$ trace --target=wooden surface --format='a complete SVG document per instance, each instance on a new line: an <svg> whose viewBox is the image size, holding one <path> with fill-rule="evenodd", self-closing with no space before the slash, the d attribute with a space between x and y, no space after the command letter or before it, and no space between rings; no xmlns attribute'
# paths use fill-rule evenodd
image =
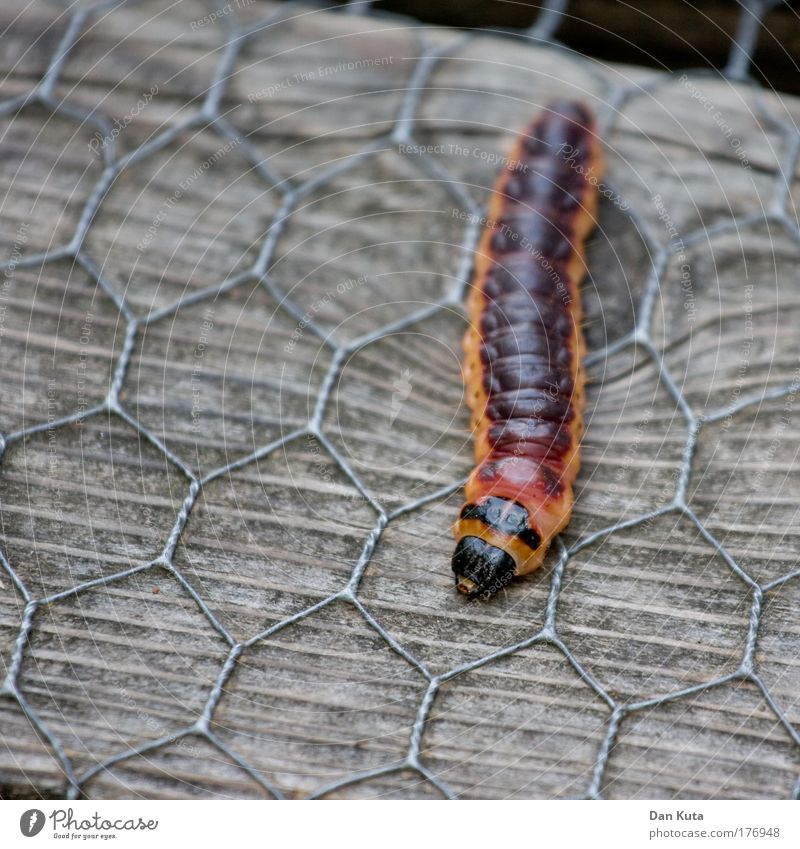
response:
<svg viewBox="0 0 800 849"><path fill-rule="evenodd" d="M339 343L347 343L442 297L455 283L465 225L450 194L417 167L422 154L445 166L481 204L513 137L542 105L558 96L580 97L600 111L609 84L657 82L653 72L587 64L558 52L488 36L454 46L421 95L415 140L436 150L404 156L387 146L305 197L278 242L271 274L277 286ZM75 594L37 611L18 680L22 692L80 775L105 759L186 727L197 719L229 649L182 584L159 568ZM221 741L284 795L314 794L332 781L403 758L426 682L349 604L337 602L247 649L225 686L211 726ZM688 518L672 513L595 540L567 562L557 611L557 631L582 665L620 706L664 696L737 670L745 647L753 593ZM121 397L124 407L199 475L235 460L305 423L331 360L330 350L255 283L249 282L146 327L138 336ZM246 640L344 587L377 515L318 440L305 437L204 487L175 554L175 565L235 640ZM159 554L188 488L183 474L120 418L99 415L11 443L0 465L2 549L33 597L41 598L148 561ZM314 12L269 28L243 48L220 108L281 180L304 181L389 131L421 50L417 34L390 21ZM131 166L114 182L89 232L85 249L138 317L250 266L281 199L239 149L206 129L179 134L166 149ZM706 414L797 379L798 239L777 225L764 223L703 238L669 263L653 310L652 340L694 412ZM443 683L422 740L422 762L455 793L467 797L528 798L585 794L611 711L552 645L536 644ZM609 180L662 244L770 205L787 139L756 115L752 90L696 79L709 111L676 79L626 101L607 140ZM322 430L374 497L389 511L446 487L469 473L471 450L459 368L463 313L454 306L357 349L346 358L325 414ZM605 797L789 797L800 770L800 750L752 681L736 681L625 716L600 789ZM359 597L383 628L436 675L522 640L542 628L555 560L484 605L454 594L448 563L458 492L389 522L364 577ZM83 269L64 259L3 276L0 426L6 434L101 402L125 335L115 303ZM144 3L94 20L65 65L56 93L125 125L115 140L122 155L198 108L226 37L223 21L192 27L208 10L187 0L153 21L162 3ZM755 581L771 582L798 566L798 418L791 396L748 408L701 430L688 487L689 505ZM675 495L687 434L685 419L644 347L629 347L594 361L577 504L565 543L664 506ZM100 168L88 128L33 105L1 121L0 214L4 258L65 244ZM99 772L83 788L90 798L259 797L266 792L230 755L192 735ZM584 294L590 352L598 352L633 329L653 252L614 198L603 201ZM800 578L765 592L756 668L785 719L800 729ZM14 700L0 697L0 797L61 795L64 771ZM13 1L0 11L4 95L25 91L42 75L64 23L54 5ZM436 787L408 770L346 786L332 796L437 798ZM0 657L10 659L25 604L8 577L0 572ZM786 121L799 114L797 101L767 101ZM274 8L256 1L240 10L250 22ZM132 118L138 98L156 82L159 93ZM445 45L453 34L430 30L429 40ZM721 122L742 142L734 149Z"/></svg>

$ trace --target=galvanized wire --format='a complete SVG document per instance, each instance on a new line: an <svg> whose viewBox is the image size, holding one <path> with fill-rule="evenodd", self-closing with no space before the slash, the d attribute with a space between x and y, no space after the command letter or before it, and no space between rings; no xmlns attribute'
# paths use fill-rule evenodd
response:
<svg viewBox="0 0 800 849"><path fill-rule="evenodd" d="M318 790L314 796L323 796L348 785L400 771L414 771L450 799L457 794L429 769L422 754L427 722L443 683L535 644L552 645L610 712L585 797L601 798L607 764L623 720L632 714L736 681L753 682L796 745L800 746L800 736L759 675L755 657L764 593L800 576L800 567L761 585L747 573L688 505L686 495L697 439L704 425L799 390L799 383L739 399L736 403L700 416L692 410L651 338L652 312L674 248L661 244L632 205L628 210L651 250L652 266L633 329L621 339L588 356L589 364L635 345L654 362L661 382L685 420L685 445L673 496L668 505L591 533L568 548L558 539L558 561L552 572L544 625L525 639L437 675L389 633L359 597L360 581L387 526L398 518L461 487L462 480L389 511L372 494L322 430L323 416L347 356L361 347L447 308L462 299L479 233L480 208L463 185L430 157L410 157L416 169L440 182L459 206L470 213L456 285L440 301L345 344L338 345L312 321L305 324L333 349L333 357L306 425L265 445L245 457L198 476L119 400L141 328L172 316L180 307L210 299L237 287L257 282L279 301L281 309L297 320L304 313L268 274L277 240L301 199L380 151L413 142L416 111L432 73L465 39L421 53L390 132L354 155L297 186L277 177L220 112L220 102L240 50L291 7L288 3L264 21L245 27L238 22L235 9L226 16L227 40L199 113L153 137L124 157L116 154L110 122L96 113L59 99L53 91L65 64L92 18L125 5L126 0L107 0L85 9L66 3L73 12L52 60L41 80L29 92L0 103L0 115L35 103L68 120L97 128L110 142L103 147L104 168L85 205L69 243L0 264L0 269L32 267L65 259L75 260L112 299L127 327L107 398L94 407L0 436L0 452L32 435L96 416L115 416L131 425L185 476L187 492L158 558L41 598L33 595L1 550L0 563L26 604L0 696L16 701L61 765L67 778L65 794L74 799L93 776L121 762L156 750L188 736L199 736L220 750L276 799L282 793L213 731L210 725L224 688L245 650L337 601L348 603L387 645L427 681L403 759L349 775ZM176 732L117 753L77 775L62 743L27 700L18 679L39 608L159 567L172 574L228 647L199 719ZM621 705L591 676L559 634L558 604L565 569L574 555L601 539L669 513L687 517L750 593L751 607L744 647L738 669L726 675L656 698ZM375 522L350 577L342 589L241 642L236 641L174 562L175 549L203 488L216 479L267 456L304 436L314 436L375 512ZM89 229L110 186L125 169L167 147L182 131L208 128L225 140L238 138L256 173L281 194L281 205L262 242L257 260L248 270L184 297L140 319L83 248ZM800 244L800 229L784 208L800 154L800 140L795 128L760 104L764 116L782 135L786 152L776 172L772 202L765 214L730 219L712 227L700 227L682 240L685 246L728 231L737 231L766 220L779 224ZM741 5L741 22L722 77L751 83L750 69L761 20L774 3L769 0L751 0ZM566 49L553 39L569 2L547 0L534 26L513 36ZM622 106L644 88L637 84L610 89L600 127L608 135ZM366 0L349 0L343 11L364 14L372 4ZM652 92L675 77L666 74L646 87ZM800 796L800 778L792 794Z"/></svg>

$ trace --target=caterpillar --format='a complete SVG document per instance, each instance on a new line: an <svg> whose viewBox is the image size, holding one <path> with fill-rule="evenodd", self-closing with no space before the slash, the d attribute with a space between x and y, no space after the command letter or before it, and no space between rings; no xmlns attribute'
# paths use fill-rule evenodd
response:
<svg viewBox="0 0 800 849"><path fill-rule="evenodd" d="M468 596L490 596L516 576L530 573L540 566L553 539L569 522L573 504L573 486L579 467L585 402L584 345L579 285L584 275L584 241L593 228L597 208L598 180L602 173L602 156L591 113L580 103L562 102L551 104L518 139L496 183L477 250L466 307L470 325L463 338L463 374L473 436L476 465L465 486L466 501L452 529L457 542L451 561L457 589Z"/></svg>

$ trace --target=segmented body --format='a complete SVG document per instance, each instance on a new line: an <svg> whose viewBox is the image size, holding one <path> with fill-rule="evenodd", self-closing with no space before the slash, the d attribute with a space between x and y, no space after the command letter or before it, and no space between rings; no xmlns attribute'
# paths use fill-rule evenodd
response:
<svg viewBox="0 0 800 849"><path fill-rule="evenodd" d="M529 573L540 566L552 540L569 522L573 501L573 485L579 466L584 404L583 340L579 285L585 273L583 243L595 223L598 180L602 171L601 153L589 111L578 103L552 104L516 142L491 198L487 223L477 251L473 278L467 305L471 325L464 338L464 375L477 464L465 487L466 503L453 529L458 543L452 560L458 588L469 594L494 592L514 575Z"/></svg>

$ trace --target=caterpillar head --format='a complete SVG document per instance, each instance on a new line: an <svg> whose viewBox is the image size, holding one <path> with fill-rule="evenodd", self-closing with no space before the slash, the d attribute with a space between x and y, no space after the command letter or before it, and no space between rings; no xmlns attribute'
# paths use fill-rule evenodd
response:
<svg viewBox="0 0 800 849"><path fill-rule="evenodd" d="M464 536L458 542L452 557L452 569L455 574L456 588L462 593L469 596L492 595L508 583L515 573L515 560L502 549L474 536Z"/></svg>
<svg viewBox="0 0 800 849"><path fill-rule="evenodd" d="M456 586L459 591L470 596L482 595L488 597L503 588L514 575L530 571L531 561L541 562L545 550L540 535L529 526L527 509L517 502L497 496L487 496L465 505L454 528L457 544L452 559L452 568L456 577Z"/></svg>

